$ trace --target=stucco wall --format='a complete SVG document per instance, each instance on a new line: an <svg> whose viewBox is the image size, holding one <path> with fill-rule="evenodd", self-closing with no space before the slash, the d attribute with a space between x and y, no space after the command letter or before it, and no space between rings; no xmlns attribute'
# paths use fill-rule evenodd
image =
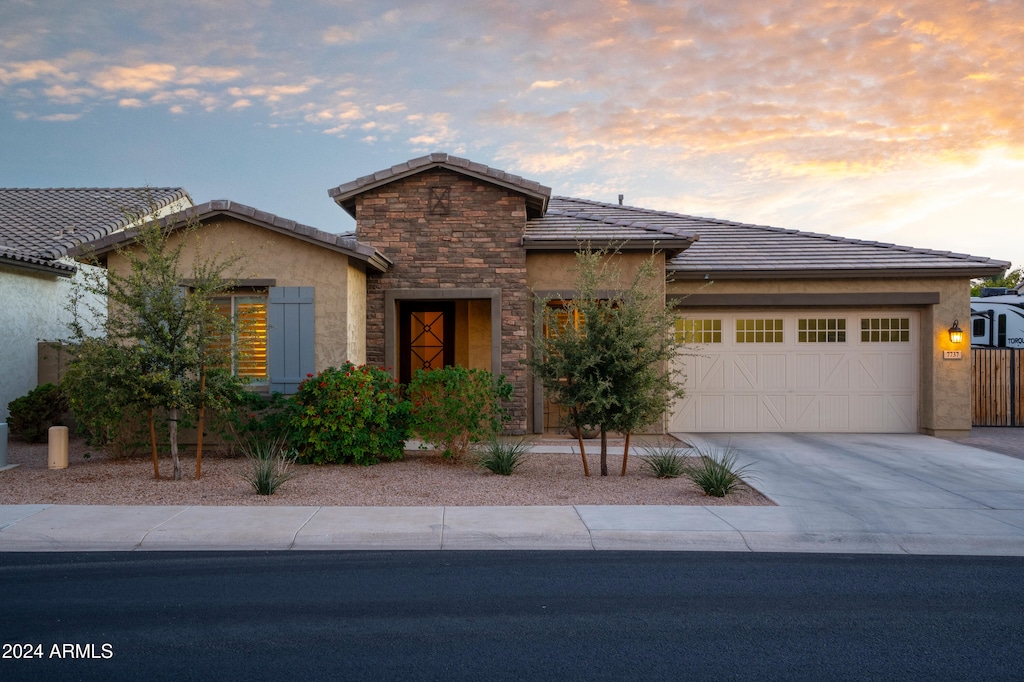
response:
<svg viewBox="0 0 1024 682"><path fill-rule="evenodd" d="M576 281L576 257L574 253L530 252L527 256L527 284L532 292L558 292L568 296L572 291ZM610 256L621 276L622 286L627 287L643 262L651 258L653 254L646 252L628 252ZM665 261L664 252L653 253L655 271L663 274ZM662 281L659 276L658 281L661 287Z"/></svg>
<svg viewBox="0 0 1024 682"><path fill-rule="evenodd" d="M366 338L365 331L366 309L366 271L364 266L353 259L349 259L347 279L347 359L356 364L366 364Z"/></svg>
<svg viewBox="0 0 1024 682"><path fill-rule="evenodd" d="M329 366L338 366L350 357L350 343L353 337L359 341L362 316L356 318L355 331L349 323L349 280L359 274L357 267L351 269L346 255L232 218L220 218L204 224L196 235L188 237L181 257L182 277L187 278L196 253L207 259L219 253L223 257L236 253L244 254L242 262L229 274L240 279L273 279L276 286L314 286L315 361L317 372ZM123 259L112 253L107 260L111 269L124 268ZM175 247L182 238L179 232L170 238L170 246ZM363 350L357 347L351 349L357 356Z"/></svg>
<svg viewBox="0 0 1024 682"><path fill-rule="evenodd" d="M911 306L906 305L876 306L880 309L915 309L920 311L920 372L919 430L934 435L954 435L966 433L971 427L971 366L969 337L956 347L949 341L948 329L957 319L965 330L970 321L969 278L912 278L789 280L720 280L709 283L694 281L668 283L668 294L831 294L935 292L939 294L939 304ZM962 360L943 360L944 350L958 350L962 352ZM683 310L687 305L685 299L679 302Z"/></svg>
<svg viewBox="0 0 1024 682"><path fill-rule="evenodd" d="M9 414L7 407L9 403L37 386L38 368L38 342L66 339L70 336L67 325L72 317L65 309L76 282L80 281L89 266L80 266L74 278L58 277L2 265L0 269L0 291L2 298L0 309L0 420L6 420ZM101 300L89 296L92 308L102 310ZM83 306L81 312L87 315L87 308Z"/></svg>

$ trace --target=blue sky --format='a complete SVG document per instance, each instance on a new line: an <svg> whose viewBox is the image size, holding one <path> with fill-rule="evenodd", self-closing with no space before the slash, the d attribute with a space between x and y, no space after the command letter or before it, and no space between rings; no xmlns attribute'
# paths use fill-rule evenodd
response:
<svg viewBox="0 0 1024 682"><path fill-rule="evenodd" d="M728 2L562 0L558 3L435 0L431 2L179 0L172 4L137 0L4 0L0 9L0 187L183 185L197 202L228 198L330 231L349 231L355 224L327 197L328 188L435 150L452 153L539 181L561 194L638 206L993 257L1024 265L1024 4L1018 0L824 1L735 0Z"/></svg>

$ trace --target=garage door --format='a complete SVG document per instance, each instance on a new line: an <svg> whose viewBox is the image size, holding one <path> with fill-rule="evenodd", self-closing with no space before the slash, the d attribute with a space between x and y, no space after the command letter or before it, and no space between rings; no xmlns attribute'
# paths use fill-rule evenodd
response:
<svg viewBox="0 0 1024 682"><path fill-rule="evenodd" d="M680 360L687 396L676 404L669 424L672 431L712 432L917 432L918 405L918 316L915 312L841 311L824 312L819 310L778 313L693 311L677 321L677 340L687 344L687 354Z"/></svg>

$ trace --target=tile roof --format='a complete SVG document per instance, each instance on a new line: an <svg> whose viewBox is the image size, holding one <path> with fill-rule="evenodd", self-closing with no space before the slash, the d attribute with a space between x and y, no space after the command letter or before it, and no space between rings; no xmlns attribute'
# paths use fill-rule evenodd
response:
<svg viewBox="0 0 1024 682"><path fill-rule="evenodd" d="M355 217L355 197L365 192L391 183L397 180L435 168L443 168L513 190L526 196L528 217L539 217L545 213L551 193L551 189L533 181L459 157L439 152L405 162L343 184L328 191L329 196L353 217Z"/></svg>
<svg viewBox="0 0 1024 682"><path fill-rule="evenodd" d="M671 279L695 279L823 277L881 277L905 275L923 276L956 274L972 277L1001 273L1010 263L988 258L794 230L679 214L564 197L553 197L550 203L549 215L554 214L557 220L568 213L585 214L588 219L627 223L632 231L643 225L665 231L694 234L699 238L692 246L678 253L666 263L666 275ZM542 230L547 230L546 219L536 221Z"/></svg>
<svg viewBox="0 0 1024 682"><path fill-rule="evenodd" d="M691 246L699 237L695 232L675 226L647 220L638 220L628 215L614 215L600 210L593 212L586 206L569 205L573 200L554 196L545 217L528 221L522 241L526 250L576 250L582 245L590 245L596 248L610 248L629 251L634 250L650 251L655 248L666 251L670 257L678 254Z"/></svg>
<svg viewBox="0 0 1024 682"><path fill-rule="evenodd" d="M75 266L60 260L77 246L106 236L129 225L131 215L150 208L163 209L180 200L188 200L188 194L181 188L0 188L0 262L66 275L74 274Z"/></svg>
<svg viewBox="0 0 1024 682"><path fill-rule="evenodd" d="M220 215L230 216L275 232L287 235L326 248L343 253L362 261L380 272L385 272L392 266L392 262L372 247L357 241L351 233L340 234L328 232L229 200L213 200L160 219L162 224L183 227L190 221L204 221ZM100 255L112 251L133 238L134 230L126 230L98 240L73 253L80 256L87 251L91 254Z"/></svg>

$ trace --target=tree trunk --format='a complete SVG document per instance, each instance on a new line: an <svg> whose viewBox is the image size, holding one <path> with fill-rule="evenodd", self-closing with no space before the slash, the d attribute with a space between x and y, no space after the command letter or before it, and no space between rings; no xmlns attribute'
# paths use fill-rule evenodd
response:
<svg viewBox="0 0 1024 682"><path fill-rule="evenodd" d="M169 409L169 433L170 447L173 464L173 476L174 480L181 480L182 476L178 451L177 433L178 411L177 407Z"/></svg>
<svg viewBox="0 0 1024 682"><path fill-rule="evenodd" d="M589 477L590 475L587 458L585 452L583 437L583 431L582 426L577 425L576 429L578 441L580 448L585 477Z"/></svg>
<svg viewBox="0 0 1024 682"><path fill-rule="evenodd" d="M629 450L630 443L631 431L627 431L625 438L625 444L622 462L622 467L620 476L624 476L626 475Z"/></svg>
<svg viewBox="0 0 1024 682"><path fill-rule="evenodd" d="M601 444L601 476L608 476L607 455L607 432L604 426L602 425L600 430Z"/></svg>
<svg viewBox="0 0 1024 682"><path fill-rule="evenodd" d="M201 479L201 470L203 447L204 415L205 413L205 370L202 368L200 377L197 442L196 465L195 480Z"/></svg>
<svg viewBox="0 0 1024 682"><path fill-rule="evenodd" d="M154 479L160 479L157 445L155 429L155 422L153 408L148 411L149 426L152 452L152 458L154 470Z"/></svg>

